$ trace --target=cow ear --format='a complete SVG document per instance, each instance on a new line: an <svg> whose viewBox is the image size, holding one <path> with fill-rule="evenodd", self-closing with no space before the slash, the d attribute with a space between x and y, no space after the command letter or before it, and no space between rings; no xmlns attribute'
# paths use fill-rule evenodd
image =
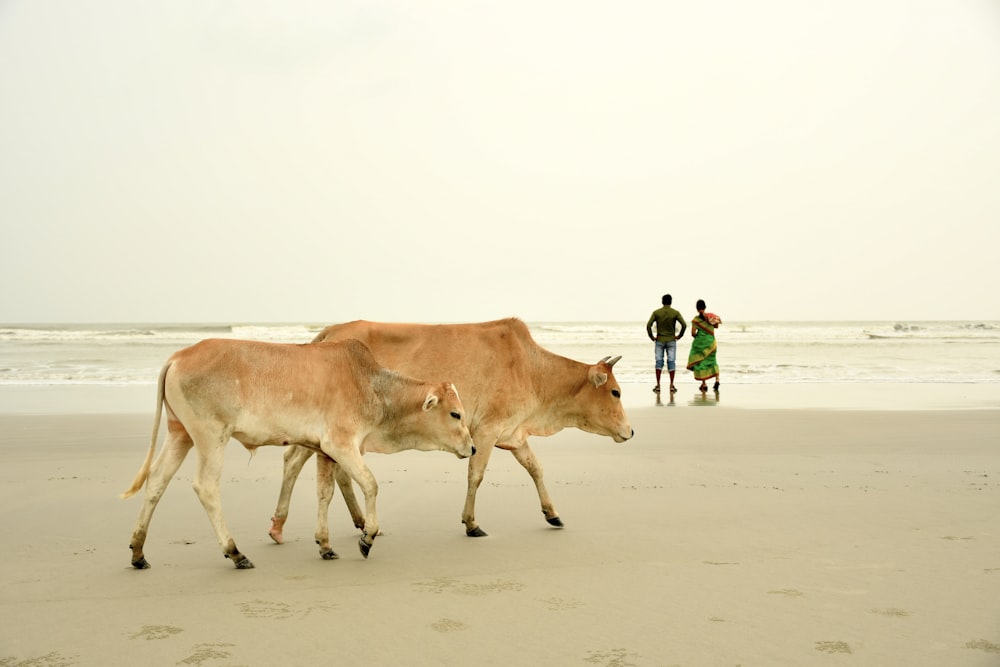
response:
<svg viewBox="0 0 1000 667"><path fill-rule="evenodd" d="M423 410L427 411L431 410L434 406L436 406L439 400L437 396L433 393L429 393L425 399L423 406Z"/></svg>
<svg viewBox="0 0 1000 667"><path fill-rule="evenodd" d="M588 377L589 381L596 387L599 387L608 381L608 374L603 372L596 366L591 366L589 370Z"/></svg>

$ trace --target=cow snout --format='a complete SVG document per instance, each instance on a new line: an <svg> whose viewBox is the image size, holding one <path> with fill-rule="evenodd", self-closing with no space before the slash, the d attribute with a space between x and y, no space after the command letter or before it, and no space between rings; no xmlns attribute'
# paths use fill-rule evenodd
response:
<svg viewBox="0 0 1000 667"><path fill-rule="evenodd" d="M460 448L455 450L456 456L461 459L466 459L476 454L476 448L471 438L465 443L466 446Z"/></svg>
<svg viewBox="0 0 1000 667"><path fill-rule="evenodd" d="M617 434L612 437L616 443L621 443L626 441L632 438L635 434L634 429L628 427L625 435L621 434Z"/></svg>

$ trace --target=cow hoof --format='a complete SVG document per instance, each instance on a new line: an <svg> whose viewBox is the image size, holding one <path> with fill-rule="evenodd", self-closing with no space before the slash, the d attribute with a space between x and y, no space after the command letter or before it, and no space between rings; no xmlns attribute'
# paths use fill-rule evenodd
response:
<svg viewBox="0 0 1000 667"><path fill-rule="evenodd" d="M363 557L367 559L372 545L365 542L363 536L359 541L359 547Z"/></svg>
<svg viewBox="0 0 1000 667"><path fill-rule="evenodd" d="M150 567L149 563L144 559L146 558L142 557L140 559L132 562L132 566L136 569L142 570L145 569L149 569Z"/></svg>
<svg viewBox="0 0 1000 667"><path fill-rule="evenodd" d="M479 527L476 527L472 529L467 529L466 534L470 537L484 537L489 535Z"/></svg>
<svg viewBox="0 0 1000 667"><path fill-rule="evenodd" d="M237 569L252 569L255 567L253 563L249 559L243 556L238 560L234 561L234 564Z"/></svg>
<svg viewBox="0 0 1000 667"><path fill-rule="evenodd" d="M552 526L560 528L564 527L564 524L558 516L554 516L556 517L546 518L546 521Z"/></svg>
<svg viewBox="0 0 1000 667"><path fill-rule="evenodd" d="M339 555L331 549L326 550L321 550L321 557L325 560L332 560L339 559Z"/></svg>

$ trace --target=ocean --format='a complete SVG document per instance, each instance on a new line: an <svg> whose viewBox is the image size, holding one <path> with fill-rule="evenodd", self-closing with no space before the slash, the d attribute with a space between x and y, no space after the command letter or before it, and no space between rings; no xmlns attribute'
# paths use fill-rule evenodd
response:
<svg viewBox="0 0 1000 667"><path fill-rule="evenodd" d="M869 383L1000 383L1000 322L982 321L912 322L725 322L717 333L722 384ZM171 353L205 338L213 337L299 343L309 342L326 324L297 323L251 324L187 324L135 323L119 324L0 325L0 386L103 385L154 385L161 366ZM527 322L535 341L552 352L589 364L607 356L622 356L614 371L620 383L653 383L653 345L645 335L645 321L627 322ZM678 343L678 377L691 379L684 366L691 338L689 334Z"/></svg>

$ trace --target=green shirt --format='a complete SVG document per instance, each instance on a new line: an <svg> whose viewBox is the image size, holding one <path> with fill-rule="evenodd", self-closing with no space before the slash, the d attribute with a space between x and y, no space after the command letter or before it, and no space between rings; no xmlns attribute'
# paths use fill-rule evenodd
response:
<svg viewBox="0 0 1000 667"><path fill-rule="evenodd" d="M654 338L652 329L654 322L656 325L656 332L655 341L663 343L673 341L683 335L687 328L687 324L682 315L675 309L669 306L663 306L653 312L648 321L646 326L647 334L650 338ZM676 332L676 323L680 322L681 326L680 333Z"/></svg>

